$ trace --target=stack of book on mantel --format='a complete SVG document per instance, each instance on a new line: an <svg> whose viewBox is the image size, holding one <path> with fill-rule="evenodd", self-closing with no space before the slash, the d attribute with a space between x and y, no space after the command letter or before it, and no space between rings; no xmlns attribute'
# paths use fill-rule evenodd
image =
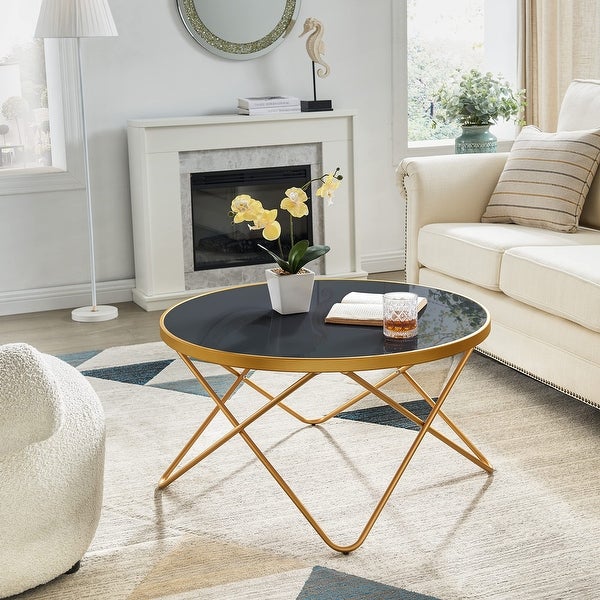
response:
<svg viewBox="0 0 600 600"><path fill-rule="evenodd" d="M292 113L301 112L301 108L300 99L292 96L267 96L263 97L258 97L238 98L238 114L247 115L259 115L279 113Z"/></svg>

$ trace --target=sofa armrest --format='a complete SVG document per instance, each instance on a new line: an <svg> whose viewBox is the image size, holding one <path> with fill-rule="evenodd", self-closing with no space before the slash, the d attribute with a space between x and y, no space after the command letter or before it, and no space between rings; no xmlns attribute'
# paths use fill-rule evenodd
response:
<svg viewBox="0 0 600 600"><path fill-rule="evenodd" d="M429 223L460 222L479 222L503 169L508 153L447 155L424 157L410 157L403 160L396 170L396 183L406 203L406 271L407 281L414 283L418 282L417 238L420 228Z"/></svg>
<svg viewBox="0 0 600 600"><path fill-rule="evenodd" d="M61 425L61 401L57 384L54 376L44 361L44 356L31 346L23 343L13 343L0 346L0 463L6 457L51 437Z"/></svg>

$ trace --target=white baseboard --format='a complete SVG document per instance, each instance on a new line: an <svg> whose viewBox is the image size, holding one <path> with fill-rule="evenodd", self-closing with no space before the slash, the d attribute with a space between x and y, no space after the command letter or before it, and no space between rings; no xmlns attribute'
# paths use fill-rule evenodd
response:
<svg viewBox="0 0 600 600"><path fill-rule="evenodd" d="M378 253L361 256L361 268L369 273L374 273L405 270L405 258L404 251L400 251L396 252Z"/></svg>
<svg viewBox="0 0 600 600"><path fill-rule="evenodd" d="M71 285L4 292L0 292L0 316L80 307L89 305L91 301L91 295L90 284ZM372 273L403 270L405 266L404 253L382 253L363 256L361 262L362 272L343 275L346 277L353 277L364 276L368 273ZM135 279L127 279L97 283L97 299L99 304L107 304L134 301L132 291L135 287ZM140 302L140 297L134 300L146 310L164 309L164 303L158 303L154 306L144 306L145 302ZM177 301L181 297L168 299L167 304L171 305L173 300ZM182 296L194 295L191 291ZM336 273L336 277L343 276Z"/></svg>
<svg viewBox="0 0 600 600"><path fill-rule="evenodd" d="M91 289L90 284L73 285L5 292L0 292L0 316L53 310L89 306L91 302ZM135 279L128 279L97 283L97 298L98 304L106 304L132 301L132 289L135 285Z"/></svg>

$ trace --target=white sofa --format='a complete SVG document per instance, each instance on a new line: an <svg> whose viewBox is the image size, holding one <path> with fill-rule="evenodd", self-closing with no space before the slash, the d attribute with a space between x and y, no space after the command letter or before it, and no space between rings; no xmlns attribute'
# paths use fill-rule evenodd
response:
<svg viewBox="0 0 600 600"><path fill-rule="evenodd" d="M478 347L481 352L600 409L600 173L596 174L584 204L577 231L568 233L517 224L480 222L503 171L509 153L405 158L397 168L397 183L407 207L406 233L407 281L451 290L473 298L488 308L492 318L492 334ZM557 131L572 131L600 128L600 81L578 80L571 83L561 105Z"/></svg>
<svg viewBox="0 0 600 600"><path fill-rule="evenodd" d="M27 344L16 343L0 345L0 598L11 596L49 581L64 573L75 572L95 533L102 507L105 434L104 414L99 398L83 375L71 366L55 357L43 354Z"/></svg>

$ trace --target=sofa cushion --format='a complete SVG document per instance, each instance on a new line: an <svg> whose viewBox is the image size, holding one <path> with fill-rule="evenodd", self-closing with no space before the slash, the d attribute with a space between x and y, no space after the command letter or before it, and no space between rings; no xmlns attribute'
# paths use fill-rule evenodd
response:
<svg viewBox="0 0 600 600"><path fill-rule="evenodd" d="M523 129L514 143L503 171L482 218L482 222L513 223L566 232L576 232L585 200L597 169L600 156L600 130L572 131L563 131L555 133L544 133L532 125Z"/></svg>
<svg viewBox="0 0 600 600"><path fill-rule="evenodd" d="M598 172L597 175L594 179L584 205L580 218L579 225L586 227L600 229L600 175Z"/></svg>
<svg viewBox="0 0 600 600"><path fill-rule="evenodd" d="M571 82L564 95L558 118L557 131L593 129L600 128L600 80L591 80L577 79ZM595 177L585 202L579 223L584 226L600 229L600 177Z"/></svg>
<svg viewBox="0 0 600 600"><path fill-rule="evenodd" d="M582 79L575 79L569 85L563 97L558 118L557 127L557 131L594 129L592 128L600 128L600 80Z"/></svg>
<svg viewBox="0 0 600 600"><path fill-rule="evenodd" d="M582 244L600 244L600 232L595 230L581 229L576 233L570 234L511 224L471 223L437 223L424 226L419 232L418 241L418 263L438 272L464 280L495 291L499 291L500 267L504 253L510 248L522 246L552 246Z"/></svg>
<svg viewBox="0 0 600 600"><path fill-rule="evenodd" d="M552 314L565 318L600 333L600 271L597 267L600 263L600 245L582 245L580 246L540 246L518 247L507 250L502 262L500 277L500 288L506 295Z"/></svg>

